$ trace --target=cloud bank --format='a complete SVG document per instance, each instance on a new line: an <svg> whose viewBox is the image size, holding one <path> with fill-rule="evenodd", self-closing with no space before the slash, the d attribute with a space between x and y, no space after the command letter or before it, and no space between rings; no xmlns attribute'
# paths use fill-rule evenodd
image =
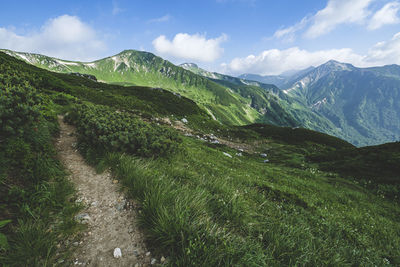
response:
<svg viewBox="0 0 400 267"><path fill-rule="evenodd" d="M88 61L98 58L101 53L105 50L106 46L104 42L98 38L94 29L75 16L63 15L58 17L48 20L41 28L38 32L34 32L24 35L19 35L12 30L0 27L0 47L17 51L37 53L64 59Z"/></svg>
<svg viewBox="0 0 400 267"><path fill-rule="evenodd" d="M332 59L342 62L350 63L360 67L364 67L391 64L400 64L400 32L393 36L391 40L380 42L375 45L364 55L357 54L353 50L349 48L309 51L295 47L283 50L275 49L266 50L257 55L251 55L241 58L235 58L229 63L222 64L222 72L228 73L236 75L246 73L251 73L263 75L275 75L290 70L303 69L312 66L317 66L326 62Z"/></svg>
<svg viewBox="0 0 400 267"><path fill-rule="evenodd" d="M373 30L379 29L380 28L385 25L390 24L396 24L400 22L400 18L398 16L398 12L400 8L400 3L398 2L392 2L388 3L374 14L368 26L368 29Z"/></svg>
<svg viewBox="0 0 400 267"><path fill-rule="evenodd" d="M171 57L177 59L192 60L204 62L212 62L219 58L223 54L224 50L220 44L227 40L227 36L223 34L219 37L212 39L207 39L205 35L198 34L190 35L186 33L178 33L172 40L168 40L166 36L162 35L155 39L152 43L156 52L163 56Z"/></svg>
<svg viewBox="0 0 400 267"><path fill-rule="evenodd" d="M372 4L377 0L329 0L326 7L311 15L306 16L299 22L291 26L277 30L273 36L277 39L282 39L286 41L294 41L297 32L302 32L303 37L310 39L313 39L327 34L343 24L358 24L364 26L370 30L376 30L386 25L400 23L400 19L398 15L400 8L400 3L397 1L390 2L386 4L379 10L375 10Z"/></svg>

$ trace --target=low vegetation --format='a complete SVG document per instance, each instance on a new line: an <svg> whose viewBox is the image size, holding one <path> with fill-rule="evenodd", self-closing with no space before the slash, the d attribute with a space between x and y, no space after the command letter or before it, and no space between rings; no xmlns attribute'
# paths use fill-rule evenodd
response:
<svg viewBox="0 0 400 267"><path fill-rule="evenodd" d="M78 131L81 143L92 148L108 151L120 151L146 157L155 157L168 155L173 153L178 150L181 141L176 132L168 128L143 122L142 120L127 112L117 110L104 106L88 104L74 105L74 107L66 118L77 126Z"/></svg>
<svg viewBox="0 0 400 267"><path fill-rule="evenodd" d="M149 245L167 258L170 266L400 266L400 206L397 200L361 181L365 177L376 185L399 185L399 176L394 172L373 172L372 168L390 168L398 157L398 147L396 143L379 148L356 148L344 141L327 135L303 129L283 128L259 124L242 127L233 127L217 123L192 101L165 91L157 93L145 87L123 87L98 83L76 76L46 72L4 56L0 78L2 82L1 107L1 119L7 122L1 130L0 175L0 194L8 197L0 199L0 239L1 245L0 262L4 264L38 266L50 265L57 259L54 247L58 238L64 239L77 228L72 218L77 207L67 201L73 192L55 156L51 140L57 129L55 118L56 112L68 112L67 119L77 126L80 140L78 147L89 162L97 166L98 171L110 169L128 195L139 203L139 219ZM188 121L184 128L191 127L193 137L185 136L157 124L157 120L166 117L173 121L185 117ZM20 108L22 104L28 115L10 117L10 108ZM203 141L201 136L215 134L225 145ZM359 177L352 176L356 171L349 172L353 166L364 168ZM182 109L170 106L170 100L182 104ZM181 109L192 110L186 116ZM373 161L377 163L368 168L366 164Z"/></svg>
<svg viewBox="0 0 400 267"><path fill-rule="evenodd" d="M100 168L111 168L115 176L121 180L129 195L142 203L141 221L150 242L163 253L169 255L173 266L264 266L301 265L316 266L335 265L339 266L356 265L399 265L399 206L392 202L372 193L365 187L332 173L322 172L305 162L298 169L279 161L279 157L274 156L274 162L264 163L260 156L249 154L228 158L223 152L233 155L239 152L224 146L213 147L201 141L185 138L183 144L187 150L167 159L141 159L125 154L111 153L97 161ZM272 154L276 151L291 153L292 146L270 142L258 147ZM311 150L312 146L302 148Z"/></svg>
<svg viewBox="0 0 400 267"><path fill-rule="evenodd" d="M79 208L69 201L74 192L72 185L65 178L65 174L62 167L58 161L52 144L53 136L57 134L58 128L55 117L55 113L51 110L52 103L47 97L28 85L10 87L2 83L0 94L0 196L0 262L2 266L45 266L57 262L56 246L59 241L65 239L74 232L77 226L73 219L73 215Z"/></svg>

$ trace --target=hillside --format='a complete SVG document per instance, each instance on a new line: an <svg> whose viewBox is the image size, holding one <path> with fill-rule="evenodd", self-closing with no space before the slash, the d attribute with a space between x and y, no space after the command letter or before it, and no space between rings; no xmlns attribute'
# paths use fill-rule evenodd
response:
<svg viewBox="0 0 400 267"><path fill-rule="evenodd" d="M196 65L192 63L186 63L181 66L197 74L202 75L214 82L224 86L244 97L251 99L251 106L263 115L253 122L260 122L269 123L282 126L302 127L322 132L346 139L344 133L335 126L330 120L319 114L309 107L302 99L295 96L290 96L286 94L274 85L239 78L213 72L209 72L200 68ZM292 77L288 78L287 82L303 74L306 70L294 73ZM276 101L271 101L272 98ZM307 69L311 70L312 68Z"/></svg>
<svg viewBox="0 0 400 267"><path fill-rule="evenodd" d="M352 65L331 60L317 67L312 67L290 75L270 76L261 76L249 74L241 75L242 79L246 78L258 81L275 81L287 96L313 113L317 117L329 121L329 126L336 130L328 130L323 127L318 129L311 125L305 127L336 135L358 146L373 145L400 140L399 113L400 65L390 65L381 67L357 68Z"/></svg>
<svg viewBox="0 0 400 267"><path fill-rule="evenodd" d="M349 64L341 63L334 61L330 61L305 74L284 91L289 95L296 97L302 101L313 110L333 123L342 133L343 138L359 146L366 145L372 145L396 141L400 139L400 91L399 66L389 66L370 68L357 68Z"/></svg>
<svg viewBox="0 0 400 267"><path fill-rule="evenodd" d="M358 146L378 144L400 140L400 130L398 92L400 85L398 65L361 69L348 64L332 61L315 68L311 67L307 69L284 75L285 79L281 84L284 92L273 85L206 71L191 62L176 66L150 53L131 50L126 50L115 56L88 63L67 61L34 54L7 51L7 53L40 67L59 72L68 73L74 72L93 75L101 81L128 86L133 84L166 89L184 96L194 101L214 118L220 122L233 125L242 125L257 122L263 122L281 126L302 127L319 131L344 139Z"/></svg>
<svg viewBox="0 0 400 267"><path fill-rule="evenodd" d="M338 136L343 137L331 122L311 110L301 102L285 95L274 85L248 81L230 76L205 71L192 64L187 64L186 69L172 64L150 53L131 50L124 51L117 55L89 63L72 62L29 53L19 53L6 50L8 54L42 68L63 73L76 72L93 75L101 81L128 86L134 84L142 86L160 87L178 93L191 99L201 106L214 118L223 123L241 125L256 122L263 122L283 126L300 126Z"/></svg>
<svg viewBox="0 0 400 267"><path fill-rule="evenodd" d="M174 65L169 62L150 53L131 50L124 51L114 56L88 63L66 61L35 54L12 52L14 51L3 51L36 66L50 70L65 73L75 72L93 75L99 80L109 83L124 85L135 85L166 89L187 97L193 100L208 111L211 115L221 122L231 124L246 124L254 121L262 115L254 109L249 107L251 99L242 96L228 89L201 76ZM267 118L267 121L273 122L275 120Z"/></svg>
<svg viewBox="0 0 400 267"><path fill-rule="evenodd" d="M73 153L79 151L98 172L109 171L128 199L137 202L138 220L146 241L157 259L164 255L171 266L278 266L307 265L314 266L337 265L400 265L399 175L397 169L388 168L400 157L397 143L367 148L358 148L338 138L307 129L260 124L241 126L221 125L193 101L165 90L136 86L127 87L97 82L85 77L46 71L0 53L0 117L5 123L0 132L0 193L7 197L0 200L0 238L8 240L8 246L0 241L0 263L4 265L23 265L36 266L64 264L71 265L76 261L69 256L74 249L72 245L79 236L89 236L85 227L73 220L80 208L73 189L66 179L54 153L52 137L57 135L57 114L66 114L66 122L76 125L77 135L62 134L78 140ZM108 259L116 263L118 259L111 258L111 250ZM116 209L112 204L102 208Z"/></svg>

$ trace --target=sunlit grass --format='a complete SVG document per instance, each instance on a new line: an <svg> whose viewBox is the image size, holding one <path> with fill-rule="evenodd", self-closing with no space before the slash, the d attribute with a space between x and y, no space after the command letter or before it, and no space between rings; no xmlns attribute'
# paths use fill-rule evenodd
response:
<svg viewBox="0 0 400 267"><path fill-rule="evenodd" d="M222 154L223 150L234 156L236 151L226 147L211 148L196 140L185 139L186 152L168 159L146 160L134 158L128 155L110 154L103 160L101 164L111 166L115 176L121 179L130 196L138 200L142 204L141 223L151 243L164 252L170 255L175 265L208 266L257 266L306 265L310 266L333 265L338 266L399 264L400 256L398 249L400 243L399 208L397 204L374 195L363 187L332 174L319 171L311 166L306 166L302 169L295 168L279 163L279 158L275 159L276 163L264 164L260 157L252 155L229 158Z"/></svg>

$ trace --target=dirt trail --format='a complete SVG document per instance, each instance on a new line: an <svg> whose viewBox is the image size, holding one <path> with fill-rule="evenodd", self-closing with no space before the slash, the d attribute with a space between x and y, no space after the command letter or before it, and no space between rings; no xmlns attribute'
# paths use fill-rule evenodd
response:
<svg viewBox="0 0 400 267"><path fill-rule="evenodd" d="M61 132L56 146L61 160L66 168L70 173L70 179L75 185L78 192L78 199L84 203L86 208L76 217L83 222L88 224L88 228L79 242L74 242L70 245L76 246L77 248L74 254L72 265L83 266L148 266L150 262L151 258L143 241L143 237L136 224L136 213L125 199L122 193L118 190L119 186L116 182L112 180L109 172L105 172L101 174L97 174L93 168L87 164L83 158L75 148L76 144L75 127L64 123L60 115L59 121ZM122 258L114 258L114 248L120 248L122 253Z"/></svg>

